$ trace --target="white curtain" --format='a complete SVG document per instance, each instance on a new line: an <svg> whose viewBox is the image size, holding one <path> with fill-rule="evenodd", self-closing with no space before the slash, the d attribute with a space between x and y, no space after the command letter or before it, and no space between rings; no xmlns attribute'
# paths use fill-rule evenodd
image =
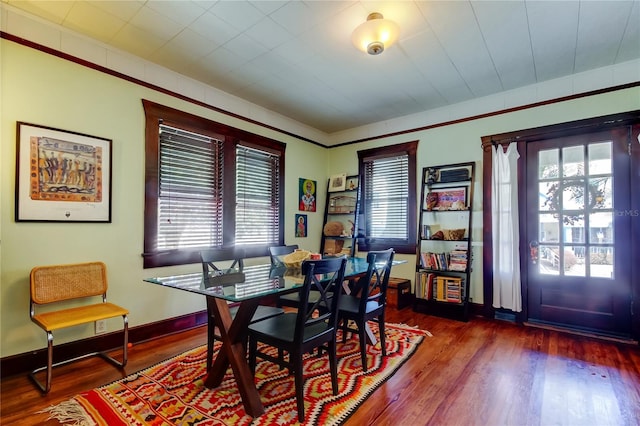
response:
<svg viewBox="0 0 640 426"><path fill-rule="evenodd" d="M519 246L519 230L517 164L519 154L515 143L510 143L505 153L501 145L493 146L492 202L493 268L493 307L510 309L519 313L522 309Z"/></svg>

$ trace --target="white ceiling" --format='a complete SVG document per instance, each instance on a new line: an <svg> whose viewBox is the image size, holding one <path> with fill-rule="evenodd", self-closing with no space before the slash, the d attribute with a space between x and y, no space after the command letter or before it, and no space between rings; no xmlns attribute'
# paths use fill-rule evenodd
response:
<svg viewBox="0 0 640 426"><path fill-rule="evenodd" d="M212 1L208 0L52 1L1 0L12 6L160 65L330 134L339 131L449 105L573 74L640 58L640 0L624 1L506 1ZM379 12L400 25L401 33L398 43L378 56L369 56L355 49L351 42L351 32L371 12Z"/></svg>

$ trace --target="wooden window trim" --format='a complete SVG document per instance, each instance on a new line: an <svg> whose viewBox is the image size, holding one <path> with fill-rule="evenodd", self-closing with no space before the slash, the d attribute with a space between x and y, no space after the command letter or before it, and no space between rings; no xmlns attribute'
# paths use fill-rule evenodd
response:
<svg viewBox="0 0 640 426"><path fill-rule="evenodd" d="M225 189L224 202L225 206L235 206L235 158L237 145L250 146L281 155L279 187L280 194L284 194L284 169L286 144L274 140L188 113L184 112L143 99L142 101L146 120L145 135L145 193L144 226L143 268L149 268L200 262L199 250L173 250L162 252L156 251L157 229L158 225L157 216L159 185L158 175L159 171L159 123L169 126L193 131L225 142L224 154L225 158L224 181ZM224 217L223 245L233 245L235 237L235 220L234 209L226 208L223 213ZM246 248L247 257L268 256L268 247L260 245ZM284 227L281 222L278 244L284 244ZM284 203L281 196L279 210L284 214Z"/></svg>
<svg viewBox="0 0 640 426"><path fill-rule="evenodd" d="M416 210L417 206L416 201L416 176L417 154L418 140L411 142L358 151L359 163L359 174L362 188L364 188L365 182L365 177L364 164L365 159L390 157L398 155L408 155L408 168L409 196L407 210L408 210L407 221L407 240L400 243L394 239L379 239L375 242L370 242L366 236L358 239L358 249L363 251L382 250L393 247L396 253L411 254L415 254L416 250L417 221ZM363 192L362 210L360 214L363 219L361 222L365 230L367 220L364 196Z"/></svg>

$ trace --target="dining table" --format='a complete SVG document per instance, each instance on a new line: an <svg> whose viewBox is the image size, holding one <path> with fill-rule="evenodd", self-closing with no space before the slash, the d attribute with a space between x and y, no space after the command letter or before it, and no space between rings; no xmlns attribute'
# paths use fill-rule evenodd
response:
<svg viewBox="0 0 640 426"><path fill-rule="evenodd" d="M220 333L222 345L211 367L204 378L204 385L209 388L214 388L220 385L229 366L231 367L246 413L254 418L264 414L264 408L246 357L246 332L253 316L262 300L266 298L297 291L304 281L300 268L288 268L283 265L273 265L269 262L252 265L245 265L242 269L232 268L210 272L206 277L202 271L177 275L145 278L145 282L165 287L203 295L214 307L215 323ZM353 280L367 272L368 265L365 257L348 257L345 270L345 281ZM375 344L375 337L369 329L368 336ZM231 306L237 306L237 312L232 316ZM395 265L404 261L394 261Z"/></svg>

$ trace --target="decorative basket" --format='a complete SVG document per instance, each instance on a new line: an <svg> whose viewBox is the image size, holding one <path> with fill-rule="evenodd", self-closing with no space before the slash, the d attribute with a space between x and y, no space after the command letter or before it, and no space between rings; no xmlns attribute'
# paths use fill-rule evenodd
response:
<svg viewBox="0 0 640 426"><path fill-rule="evenodd" d="M331 221L329 222L328 222L324 225L323 230L325 236L339 236L343 234L344 232L344 225L342 222L336 221Z"/></svg>
<svg viewBox="0 0 640 426"><path fill-rule="evenodd" d="M447 229L443 230L444 240L463 240L465 235L466 229Z"/></svg>
<svg viewBox="0 0 640 426"><path fill-rule="evenodd" d="M288 268L301 268L302 261L309 259L311 252L306 250L297 250L287 255L282 257L282 261L284 265Z"/></svg>

